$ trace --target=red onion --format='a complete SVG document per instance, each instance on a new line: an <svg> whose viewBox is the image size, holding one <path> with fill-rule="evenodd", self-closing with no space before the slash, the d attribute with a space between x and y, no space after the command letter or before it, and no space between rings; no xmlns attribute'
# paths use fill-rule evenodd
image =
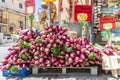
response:
<svg viewBox="0 0 120 80"><path fill-rule="evenodd" d="M64 63L65 61L66 60L60 59L60 63Z"/></svg>
<svg viewBox="0 0 120 80"><path fill-rule="evenodd" d="M39 60L36 60L35 63L37 66L39 64Z"/></svg>
<svg viewBox="0 0 120 80"><path fill-rule="evenodd" d="M71 52L70 55L71 58L75 58L75 54L76 56L75 52Z"/></svg>
<svg viewBox="0 0 120 80"><path fill-rule="evenodd" d="M67 54L66 53L65 58L69 58L69 54Z"/></svg>
<svg viewBox="0 0 120 80"><path fill-rule="evenodd" d="M57 47L57 44L55 43L54 42L53 47Z"/></svg>
<svg viewBox="0 0 120 80"><path fill-rule="evenodd" d="M49 40L49 43L53 43L55 41L53 40Z"/></svg>
<svg viewBox="0 0 120 80"><path fill-rule="evenodd" d="M9 62L6 60L5 60L1 62L4 66L5 65Z"/></svg>
<svg viewBox="0 0 120 80"><path fill-rule="evenodd" d="M36 60L40 58L38 56L34 56L35 61Z"/></svg>
<svg viewBox="0 0 120 80"><path fill-rule="evenodd" d="M15 50L13 49L15 48L11 47L7 49L10 51Z"/></svg>
<svg viewBox="0 0 120 80"><path fill-rule="evenodd" d="M86 50L86 48L82 48L81 51L83 54Z"/></svg>
<svg viewBox="0 0 120 80"><path fill-rule="evenodd" d="M8 63L6 66L6 69L10 68L11 66L12 65Z"/></svg>
<svg viewBox="0 0 120 80"><path fill-rule="evenodd" d="M65 42L66 46L70 46L70 42L66 42L66 44Z"/></svg>
<svg viewBox="0 0 120 80"><path fill-rule="evenodd" d="M95 60L94 63L97 64L102 64L97 60Z"/></svg>
<svg viewBox="0 0 120 80"><path fill-rule="evenodd" d="M26 67L24 63L22 66L24 69Z"/></svg>
<svg viewBox="0 0 120 80"><path fill-rule="evenodd" d="M54 62L58 59L56 57L52 57L52 62Z"/></svg>
<svg viewBox="0 0 120 80"><path fill-rule="evenodd" d="M49 52L49 48L45 48L45 52L48 53Z"/></svg>
<svg viewBox="0 0 120 80"><path fill-rule="evenodd" d="M77 55L80 55L82 53L80 51L76 51Z"/></svg>
<svg viewBox="0 0 120 80"><path fill-rule="evenodd" d="M51 48L53 46L51 44L47 44L47 48Z"/></svg>
<svg viewBox="0 0 120 80"><path fill-rule="evenodd" d="M8 58L12 55L8 54L7 55L6 54L4 58L7 60L8 60Z"/></svg>
<svg viewBox="0 0 120 80"><path fill-rule="evenodd" d="M50 64L50 60L46 60L45 62L46 64Z"/></svg>
<svg viewBox="0 0 120 80"><path fill-rule="evenodd" d="M86 50L85 52L88 56L90 53L90 51Z"/></svg>
<svg viewBox="0 0 120 80"><path fill-rule="evenodd" d="M9 53L12 55L16 54L16 52L17 51L13 50Z"/></svg>
<svg viewBox="0 0 120 80"><path fill-rule="evenodd" d="M39 55L39 51L37 51L33 54L35 55Z"/></svg>
<svg viewBox="0 0 120 80"><path fill-rule="evenodd" d="M52 35L49 37L54 40L56 38L54 37L56 36Z"/></svg>
<svg viewBox="0 0 120 80"><path fill-rule="evenodd" d="M91 47L90 45L86 45L86 47L87 49Z"/></svg>
<svg viewBox="0 0 120 80"><path fill-rule="evenodd" d="M53 64L57 66L59 63L59 61L55 61Z"/></svg>
<svg viewBox="0 0 120 80"><path fill-rule="evenodd" d="M48 29L49 32L53 32L52 31L51 27L50 29Z"/></svg>
<svg viewBox="0 0 120 80"><path fill-rule="evenodd" d="M60 55L59 58L64 58L64 55Z"/></svg>
<svg viewBox="0 0 120 80"><path fill-rule="evenodd" d="M58 39L56 39L56 43L60 43L60 40Z"/></svg>
<svg viewBox="0 0 120 80"><path fill-rule="evenodd" d="M85 59L85 55L83 53L82 55L81 53L80 58Z"/></svg>
<svg viewBox="0 0 120 80"><path fill-rule="evenodd" d="M80 64L77 64L76 67L80 67Z"/></svg>
<svg viewBox="0 0 120 80"><path fill-rule="evenodd" d="M40 52L40 57L44 57L45 55L45 53L44 52Z"/></svg>
<svg viewBox="0 0 120 80"><path fill-rule="evenodd" d="M78 63L80 59L80 58L76 56L74 60L75 63Z"/></svg>
<svg viewBox="0 0 120 80"><path fill-rule="evenodd" d="M13 57L12 60L15 61L18 59L15 57Z"/></svg>
<svg viewBox="0 0 120 80"><path fill-rule="evenodd" d="M42 35L41 38L45 39L46 37L46 35Z"/></svg>
<svg viewBox="0 0 120 80"><path fill-rule="evenodd" d="M44 47L40 47L40 51L44 51L45 50Z"/></svg>
<svg viewBox="0 0 120 80"><path fill-rule="evenodd" d="M65 52L63 51L60 52L62 53L60 54L65 55Z"/></svg>
<svg viewBox="0 0 120 80"><path fill-rule="evenodd" d="M41 63L44 61L43 58L40 58L39 61Z"/></svg>
<svg viewBox="0 0 120 80"><path fill-rule="evenodd" d="M27 35L30 39L32 36L32 31L28 31L27 34Z"/></svg>
<svg viewBox="0 0 120 80"><path fill-rule="evenodd" d="M5 65L4 67L3 65L1 68L1 71L5 71L6 69Z"/></svg>
<svg viewBox="0 0 120 80"><path fill-rule="evenodd" d="M62 67L62 64L58 64L58 67Z"/></svg>
<svg viewBox="0 0 120 80"><path fill-rule="evenodd" d="M73 59L71 58L69 58L68 61L69 63L73 63Z"/></svg>

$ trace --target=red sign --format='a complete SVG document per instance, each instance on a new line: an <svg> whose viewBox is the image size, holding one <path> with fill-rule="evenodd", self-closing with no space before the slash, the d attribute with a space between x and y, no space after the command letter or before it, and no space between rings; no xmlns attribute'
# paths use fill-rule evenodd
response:
<svg viewBox="0 0 120 80"><path fill-rule="evenodd" d="M116 26L115 21L115 17L113 16L103 16L105 17L101 17L100 20L100 28L101 30L110 29L114 29Z"/></svg>
<svg viewBox="0 0 120 80"><path fill-rule="evenodd" d="M74 18L76 21L90 21L92 18L92 6L88 5L75 5Z"/></svg>
<svg viewBox="0 0 120 80"><path fill-rule="evenodd" d="M34 14L35 12L35 0L26 0L25 3L25 13L28 14Z"/></svg>

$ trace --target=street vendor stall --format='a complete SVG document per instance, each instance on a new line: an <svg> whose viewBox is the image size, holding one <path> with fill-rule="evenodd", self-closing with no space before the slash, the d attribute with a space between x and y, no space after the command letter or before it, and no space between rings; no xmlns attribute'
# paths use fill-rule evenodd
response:
<svg viewBox="0 0 120 80"><path fill-rule="evenodd" d="M17 43L9 48L9 53L7 54L2 62L1 69L3 72L3 74L14 72L13 73L19 72L17 74L22 72L27 73L26 75L21 74L24 78L32 70L33 75L34 74L38 74L39 68L45 69L48 68L61 68L63 74L67 74L67 69L71 69L75 68L82 69L90 69L91 74L93 75L97 75L97 69L99 65L102 66L103 70L111 70L113 75L113 76L117 77L119 73L120 65L119 67L120 57L120 45L113 45L112 42L112 36L111 31L115 29L116 27L115 18L113 15L109 15L101 16L101 14L93 15L93 9L95 9L92 5L92 0L63 0L51 0L43 0L44 4L42 4L42 7L46 9L39 14L39 20L40 24L45 24L46 20L47 19L48 19L48 23L42 27L45 29L40 32L41 33L37 33L32 29L34 16L33 17L34 11L34 6L33 2L31 5L26 4L26 8L30 24L30 29L22 33L17 42ZM97 30L99 31L95 30L94 34L99 34L99 36L101 31L101 35L103 39L103 36L107 42L107 44L103 47L102 47L98 44L93 44L93 26L93 22L96 17L100 19L95 20L95 24L94 27L100 28ZM99 3L94 0L96 5L97 4ZM99 24L99 27L95 26ZM103 6L107 6L109 5L105 5ZM101 5L100 2L99 5ZM97 0L100 1L102 0Z"/></svg>

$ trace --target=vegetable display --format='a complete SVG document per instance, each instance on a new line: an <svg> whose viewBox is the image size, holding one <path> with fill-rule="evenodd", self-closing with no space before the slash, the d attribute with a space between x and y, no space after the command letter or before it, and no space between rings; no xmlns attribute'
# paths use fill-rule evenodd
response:
<svg viewBox="0 0 120 80"><path fill-rule="evenodd" d="M9 48L10 53L5 56L5 60L1 62L2 64L1 70L10 70L15 72L16 71L20 68L24 68L23 67L28 69L35 66L38 67L46 68L47 67L83 67L95 65L101 65L101 54L99 50L91 45L87 39L78 38L74 38L67 35L67 29L59 26L55 26L52 25L45 27L45 30L40 32L40 33L37 37L37 35L34 31L30 30L27 31L22 34L18 40L18 41L16 44Z"/></svg>
<svg viewBox="0 0 120 80"><path fill-rule="evenodd" d="M24 68L28 69L32 66L29 64L31 64L33 56L32 53L33 55L33 49L31 48L32 44L36 38L37 36L37 35L34 31L30 30L29 30L25 32L20 36L20 37L15 45L14 45L8 49L9 53L3 58L6 60L2 61L1 60L2 65L1 70L9 70L13 72L18 72L16 71L20 68Z"/></svg>

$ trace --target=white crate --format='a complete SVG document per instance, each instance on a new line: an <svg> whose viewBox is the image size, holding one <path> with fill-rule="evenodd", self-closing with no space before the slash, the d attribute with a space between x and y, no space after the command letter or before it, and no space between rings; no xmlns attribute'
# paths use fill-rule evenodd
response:
<svg viewBox="0 0 120 80"><path fill-rule="evenodd" d="M103 56L102 59L103 59L102 62L102 69L105 70L110 70L111 71L113 76L115 77L119 77L117 76L120 75L120 56L114 55L112 56Z"/></svg>

